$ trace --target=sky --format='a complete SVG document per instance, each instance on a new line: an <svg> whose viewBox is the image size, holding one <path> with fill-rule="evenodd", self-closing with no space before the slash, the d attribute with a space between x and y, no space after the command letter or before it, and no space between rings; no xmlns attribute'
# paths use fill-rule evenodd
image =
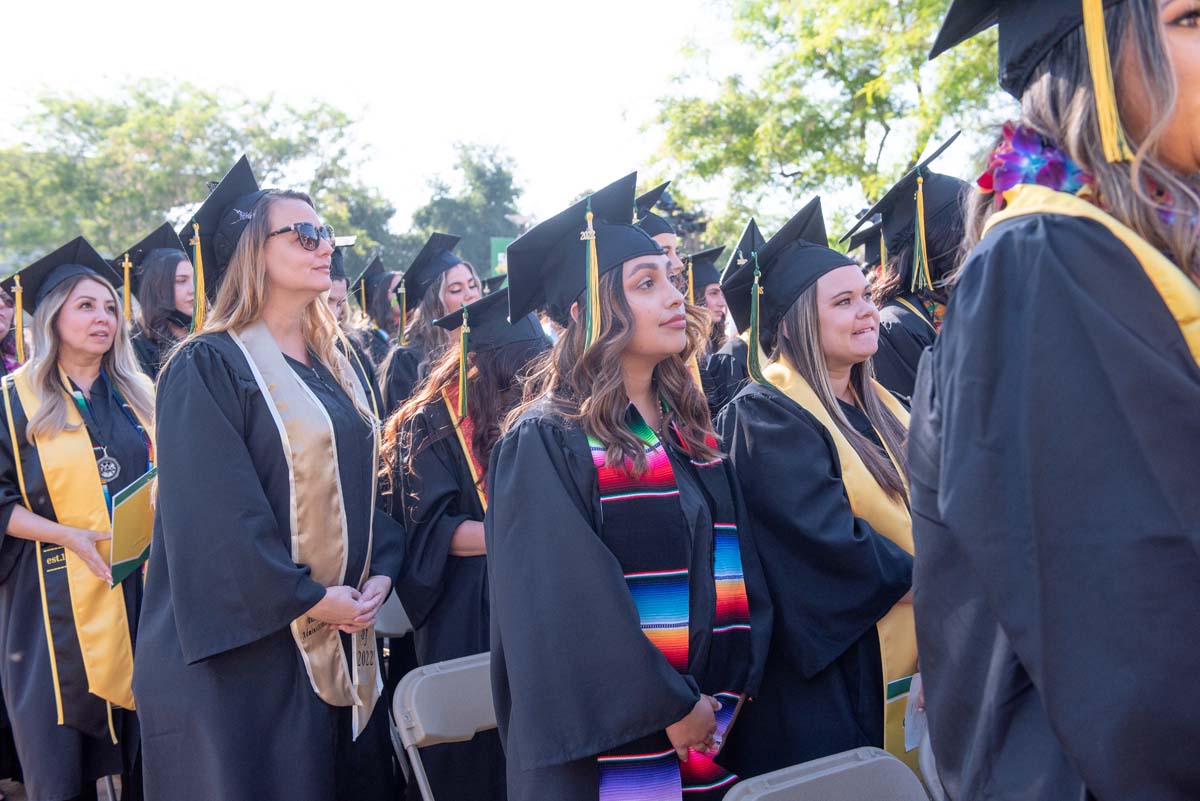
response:
<svg viewBox="0 0 1200 801"><path fill-rule="evenodd" d="M301 105L311 97L329 101L360 120L356 135L367 149L363 179L379 188L397 208L398 229L405 230L410 213L427 200L429 177L451 175L457 141L497 145L515 160L523 210L543 219L565 206L584 189L597 188L634 169L648 170L659 136L645 126L653 120L657 98L681 89L670 80L683 69L685 40L712 51L712 70L736 69L739 53L728 32L727 11L715 0L605 0L599 4L556 0L438 0L414 2L212 0L206 3L170 3L147 0L114 0L104 3L71 1L8 4L5 44L0 49L0 143L13 138L12 122L27 113L37 92L44 89L111 96L129 78L154 77L233 89L255 97L273 93L279 100Z"/></svg>

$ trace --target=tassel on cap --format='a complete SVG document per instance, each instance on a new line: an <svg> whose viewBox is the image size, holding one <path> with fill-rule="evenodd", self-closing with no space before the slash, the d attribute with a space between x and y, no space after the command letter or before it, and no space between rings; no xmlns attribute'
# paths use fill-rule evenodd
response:
<svg viewBox="0 0 1200 801"><path fill-rule="evenodd" d="M406 296L406 285L404 280L402 279L399 285L398 292L398 300L400 308L399 343L401 347L406 346L407 309Z"/></svg>
<svg viewBox="0 0 1200 801"><path fill-rule="evenodd" d="M580 239L586 242L586 290L587 296L585 314L585 351L599 338L601 322L599 295L599 287L598 258L594 220L590 196L587 203L586 219L587 227L580 235Z"/></svg>
<svg viewBox="0 0 1200 801"><path fill-rule="evenodd" d="M130 281L132 264L128 253L125 253L122 264L123 270L123 286L124 318L126 322L131 322L132 316Z"/></svg>
<svg viewBox="0 0 1200 801"><path fill-rule="evenodd" d="M760 282L761 276L757 251L751 253L751 259L754 263L754 277L751 294L750 329L748 347L748 371L752 379L762 385L770 385L762 373L762 367L759 357L761 349L760 338L761 322L760 318L761 310L761 297L763 290Z"/></svg>
<svg viewBox="0 0 1200 801"><path fill-rule="evenodd" d="M1094 100L1100 129L1102 146L1108 162L1118 162L1132 160L1133 154L1121 124L1117 106L1111 61L1105 26L1103 0L1083 0L1083 20L1088 59L1093 84Z"/></svg>
<svg viewBox="0 0 1200 801"><path fill-rule="evenodd" d="M918 175L917 181L916 204L916 219L914 227L914 234L915 238L914 247L913 275L910 289L914 293L931 289L932 285L927 249L923 184L925 179Z"/></svg>
<svg viewBox="0 0 1200 801"><path fill-rule="evenodd" d="M883 267L887 265L888 257L886 243L886 239L882 232L882 228L881 227L880 240L880 266Z"/></svg>
<svg viewBox="0 0 1200 801"><path fill-rule="evenodd" d="M198 222L193 222L193 234L192 243L194 250L194 304L191 331L195 332L202 329L205 321L207 300L205 291L203 258L202 257L200 227Z"/></svg>
<svg viewBox="0 0 1200 801"><path fill-rule="evenodd" d="M458 407L459 419L466 419L468 412L468 393L467 389L468 371L468 360L467 355L470 330L468 309L465 305L462 309L462 323L460 327L459 358Z"/></svg>
<svg viewBox="0 0 1200 801"><path fill-rule="evenodd" d="M16 350L18 362L22 364L26 361L24 336L23 309L23 291L19 274L14 277L14 310Z"/></svg>

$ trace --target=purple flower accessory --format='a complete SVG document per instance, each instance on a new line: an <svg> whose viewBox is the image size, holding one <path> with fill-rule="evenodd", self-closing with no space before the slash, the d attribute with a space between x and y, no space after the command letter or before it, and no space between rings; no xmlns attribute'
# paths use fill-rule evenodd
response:
<svg viewBox="0 0 1200 801"><path fill-rule="evenodd" d="M1003 140L990 156L987 169L976 181L982 190L995 193L997 206L1002 205L1004 192L1020 184L1034 184L1073 195L1094 182L1092 176L1085 172L1051 142L1032 129L1009 120L1003 126Z"/></svg>

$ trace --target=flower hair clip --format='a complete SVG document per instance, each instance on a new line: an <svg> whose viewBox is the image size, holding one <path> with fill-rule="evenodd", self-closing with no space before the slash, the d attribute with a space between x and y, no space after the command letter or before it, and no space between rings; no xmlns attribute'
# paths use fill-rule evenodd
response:
<svg viewBox="0 0 1200 801"><path fill-rule="evenodd" d="M976 181L981 190L995 193L997 206L1002 205L1004 192L1020 184L1034 184L1058 191L1074 194L1093 183L1093 177L1075 164L1070 157L1034 130L1009 120L1003 127L1003 140L991 153L986 170Z"/></svg>

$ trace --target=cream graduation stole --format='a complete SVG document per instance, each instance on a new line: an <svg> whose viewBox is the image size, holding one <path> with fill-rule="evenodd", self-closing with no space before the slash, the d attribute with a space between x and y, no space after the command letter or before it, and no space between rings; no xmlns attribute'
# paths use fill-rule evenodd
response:
<svg viewBox="0 0 1200 801"><path fill-rule="evenodd" d="M846 493L855 516L866 521L879 533L912 554L914 549L910 514L905 505L886 494L868 471L860 457L840 431L808 383L785 361L769 364L763 371L765 377L772 385L815 417L826 429L835 443ZM883 672L884 714L884 748L917 771L916 751L906 752L903 726L911 677L917 672L917 647L912 603L898 603L877 624ZM898 401L878 383L873 382L872 388L881 400L907 429L909 414ZM894 455L889 453L894 464L899 464Z"/></svg>
<svg viewBox="0 0 1200 801"><path fill-rule="evenodd" d="M124 594L93 575L83 560L70 549L38 541L36 545L39 581L58 723L96 734L79 699L87 692L106 701L108 731L115 744L117 737L112 717L112 706L133 710L135 705L132 689L133 650ZM91 441L76 405L66 397L67 430L35 443L47 490L57 521L65 526L94 531L110 531L111 521ZM14 386L28 420L33 418L42 403L31 384L27 367L22 366L5 381L4 404L23 505L31 511L22 465L9 389ZM153 442L153 422L137 418ZM152 392L148 378L136 377ZM84 676L75 675L81 660Z"/></svg>
<svg viewBox="0 0 1200 801"><path fill-rule="evenodd" d="M1193 358L1200 364L1200 289L1182 270L1135 232L1104 211L1079 197L1040 186L1021 184L1004 193L1006 208L990 217L985 226L984 234L1003 221L1024 215L1044 213L1080 217L1094 220L1110 230L1135 256L1179 326Z"/></svg>
<svg viewBox="0 0 1200 801"><path fill-rule="evenodd" d="M348 533L333 425L324 406L289 365L264 323L257 321L230 336L244 354L278 430L289 471L291 554L296 564L308 566L314 580L326 587L347 584ZM353 707L353 734L355 739L365 726L383 687L377 665L374 627L353 634L354 660L348 665L337 628L303 615L292 622L290 628L316 695L332 706ZM350 377L356 407L370 417L370 404L345 356L334 351L338 362L330 369ZM360 589L369 576L372 533L368 537L367 558L361 575L349 582ZM373 531L375 478L368 489ZM378 433L373 431L374 445L373 465L378 456Z"/></svg>

